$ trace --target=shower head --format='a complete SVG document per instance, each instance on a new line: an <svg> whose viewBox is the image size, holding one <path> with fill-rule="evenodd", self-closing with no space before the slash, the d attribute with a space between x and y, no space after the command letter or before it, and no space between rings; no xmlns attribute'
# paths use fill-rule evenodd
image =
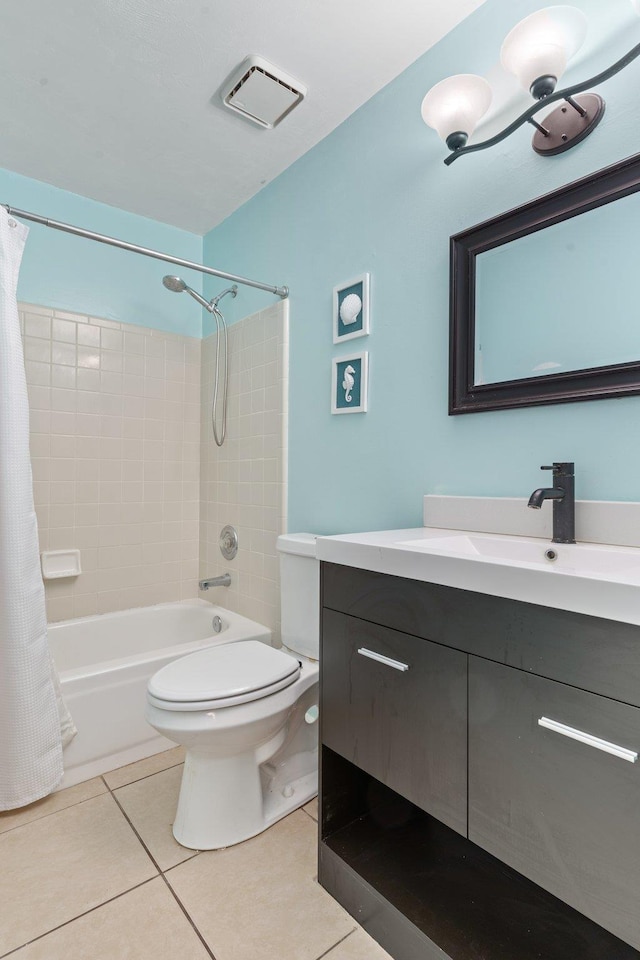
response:
<svg viewBox="0 0 640 960"><path fill-rule="evenodd" d="M202 306L212 313L216 307L207 301L198 293L186 284L182 278L171 275L165 275L162 281L164 286L170 291L180 293L186 291Z"/></svg>
<svg viewBox="0 0 640 960"><path fill-rule="evenodd" d="M164 286L169 290L173 292L183 292L187 287L186 282L179 277L171 275L164 276L162 281Z"/></svg>

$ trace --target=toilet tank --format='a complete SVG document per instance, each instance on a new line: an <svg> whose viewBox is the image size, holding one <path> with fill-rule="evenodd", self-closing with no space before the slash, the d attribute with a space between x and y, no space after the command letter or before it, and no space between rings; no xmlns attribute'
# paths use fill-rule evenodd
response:
<svg viewBox="0 0 640 960"><path fill-rule="evenodd" d="M283 645L292 651L313 659L319 659L319 562L316 557L316 536L306 533L279 535L277 542L280 560L281 632Z"/></svg>

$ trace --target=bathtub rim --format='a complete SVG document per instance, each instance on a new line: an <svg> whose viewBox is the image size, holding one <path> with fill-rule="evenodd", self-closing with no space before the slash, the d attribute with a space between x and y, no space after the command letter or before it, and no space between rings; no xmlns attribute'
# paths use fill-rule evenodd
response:
<svg viewBox="0 0 640 960"><path fill-rule="evenodd" d="M59 671L59 678L62 683L125 669L133 665L151 663L162 657L186 656L206 646L214 645L230 642L240 642L246 639L257 639L272 646L273 632L263 625L229 609L201 598L190 598L182 600L166 602L99 614L53 622L47 625L47 633L52 629L60 628L71 625L88 624L108 618L116 621L132 613L154 611L171 606L195 606L199 608L210 607L212 618L217 615L230 620L247 635L224 640L224 633L218 634L213 633L202 639L167 646L157 647L150 651L100 661L95 664L90 664ZM55 665L55 656L53 650L51 654Z"/></svg>
<svg viewBox="0 0 640 960"><path fill-rule="evenodd" d="M177 659L205 646L221 644L227 642L241 642L245 639L258 639L273 645L273 631L263 625L229 609L198 597L172 601L58 621L48 624L48 628L94 622L106 618L120 619L130 613L141 611L145 612L161 608L181 606L204 608L210 608L212 619L217 613L235 622L236 627L243 627L245 635L231 639L220 639L224 634L214 634L199 640L156 648L150 652L136 654L129 657L121 657L60 672L63 696L66 685L70 691L76 683L96 679L105 674L111 673L115 677L135 667L142 669L145 665L158 663L158 667L169 659ZM175 748L175 743L156 733L155 737L84 761L70 768L66 767L61 781L53 792L57 792L131 764Z"/></svg>

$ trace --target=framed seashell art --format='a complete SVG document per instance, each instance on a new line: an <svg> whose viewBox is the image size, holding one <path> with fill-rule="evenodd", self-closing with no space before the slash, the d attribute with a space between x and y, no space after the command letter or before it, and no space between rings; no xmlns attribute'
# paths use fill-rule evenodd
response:
<svg viewBox="0 0 640 960"><path fill-rule="evenodd" d="M370 277L369 272L333 288L333 342L337 343L363 336L368 335L370 331L370 305L369 301Z"/></svg>
<svg viewBox="0 0 640 960"><path fill-rule="evenodd" d="M335 358L332 362L332 414L363 413L367 411L368 401L368 351Z"/></svg>

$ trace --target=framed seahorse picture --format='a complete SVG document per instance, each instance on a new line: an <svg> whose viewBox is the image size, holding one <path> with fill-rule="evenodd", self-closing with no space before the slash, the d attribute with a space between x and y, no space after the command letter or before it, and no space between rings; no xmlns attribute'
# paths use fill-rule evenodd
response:
<svg viewBox="0 0 640 960"><path fill-rule="evenodd" d="M333 288L333 342L338 343L370 334L370 307L369 302L370 276L368 272L354 279Z"/></svg>
<svg viewBox="0 0 640 960"><path fill-rule="evenodd" d="M368 397L368 352L365 352L334 358L332 362L332 414L363 413L367 411Z"/></svg>

